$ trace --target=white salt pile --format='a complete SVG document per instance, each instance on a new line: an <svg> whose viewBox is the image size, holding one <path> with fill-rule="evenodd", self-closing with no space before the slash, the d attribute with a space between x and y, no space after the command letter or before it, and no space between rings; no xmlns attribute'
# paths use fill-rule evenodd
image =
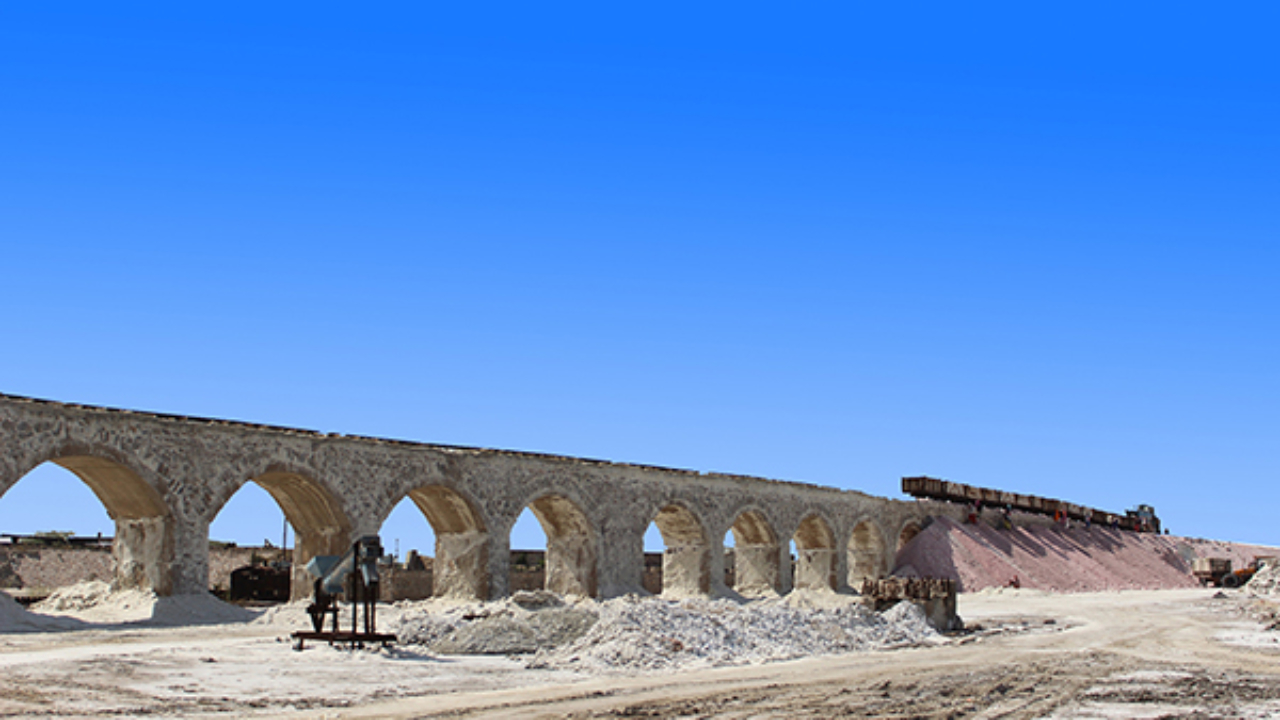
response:
<svg viewBox="0 0 1280 720"><path fill-rule="evenodd" d="M832 608L800 608L782 601L759 601L742 604L729 600L687 600L676 602L653 598L626 597L598 603L600 620L580 638L566 645L539 651L530 662L530 667L624 673L760 663L828 654L847 653L936 642L939 638L919 607L909 602L900 603L883 613L876 613L854 603Z"/></svg>
<svg viewBox="0 0 1280 720"><path fill-rule="evenodd" d="M274 625L299 629L310 629L311 621L306 609L311 602L306 600L300 600L273 606L262 611L257 618L251 621L255 624ZM378 610L380 619L383 615L383 606L379 605Z"/></svg>
<svg viewBox="0 0 1280 720"><path fill-rule="evenodd" d="M246 622L254 618L255 613L223 602L208 594L180 595L161 597L150 591L130 590L112 591L107 582L91 581L61 588L31 608L40 614L65 617L96 624L141 623L156 625L186 625Z"/></svg>
<svg viewBox="0 0 1280 720"><path fill-rule="evenodd" d="M1280 595L1280 563L1271 562L1267 564L1255 574L1251 580L1244 586L1249 594L1257 596L1273 596Z"/></svg>
<svg viewBox="0 0 1280 720"><path fill-rule="evenodd" d="M438 653L532 653L528 667L626 674L683 668L747 664L929 643L941 639L917 606L902 602L883 614L865 609L855 598L827 593L820 596L749 601L689 599L680 601L631 596L603 601L550 602L532 607L513 600L443 609L404 607L398 619L388 624L403 644L420 644Z"/></svg>
<svg viewBox="0 0 1280 720"><path fill-rule="evenodd" d="M397 621L390 624L391 629L397 636L400 643L421 645L430 649L456 631L467 623L462 612L456 610L443 612L432 612L426 609L415 609L407 609Z"/></svg>
<svg viewBox="0 0 1280 720"><path fill-rule="evenodd" d="M491 603L442 606L434 602L402 606L398 617L389 623L402 643L424 645L434 652L445 654L524 654L565 644L582 636L597 621L596 602L584 599L571 604L551 593L522 591L505 600Z"/></svg>
<svg viewBox="0 0 1280 720"><path fill-rule="evenodd" d="M841 594L825 590L799 589L790 590L785 596L757 601L764 604L783 603L794 608L807 609L834 609L846 607L850 605L862 605L862 596Z"/></svg>
<svg viewBox="0 0 1280 720"><path fill-rule="evenodd" d="M60 588L48 597L32 606L33 610L40 613L73 617L90 622L102 622L107 623L135 621L149 619L155 600L155 594L136 590L113 593L108 583L100 581L89 581Z"/></svg>
<svg viewBox="0 0 1280 720"><path fill-rule="evenodd" d="M149 624L172 626L245 623L254 619L258 613L224 602L210 594L177 595L156 598Z"/></svg>
<svg viewBox="0 0 1280 720"><path fill-rule="evenodd" d="M71 630L83 627L83 623L71 618L45 616L28 610L6 593L0 592L0 632L6 633L15 632L34 632Z"/></svg>

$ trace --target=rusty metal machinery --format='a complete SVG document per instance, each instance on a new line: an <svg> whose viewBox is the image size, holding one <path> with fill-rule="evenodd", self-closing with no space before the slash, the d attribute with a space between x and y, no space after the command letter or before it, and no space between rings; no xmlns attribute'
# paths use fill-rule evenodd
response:
<svg viewBox="0 0 1280 720"><path fill-rule="evenodd" d="M305 568L315 578L313 602L307 607L313 625L313 631L298 631L293 634L295 649L302 650L306 640L326 641L332 644L346 644L357 648L369 643L379 643L385 646L398 640L395 635L376 632L376 610L379 593L379 576L377 564L383 553L379 537L374 534L357 539L344 556L315 556ZM344 595L351 603L351 630L340 630L338 595ZM332 630L325 630L326 618L332 618Z"/></svg>
<svg viewBox="0 0 1280 720"><path fill-rule="evenodd" d="M274 565L247 565L231 571L228 598L234 602L288 602L291 588L291 568L286 564Z"/></svg>

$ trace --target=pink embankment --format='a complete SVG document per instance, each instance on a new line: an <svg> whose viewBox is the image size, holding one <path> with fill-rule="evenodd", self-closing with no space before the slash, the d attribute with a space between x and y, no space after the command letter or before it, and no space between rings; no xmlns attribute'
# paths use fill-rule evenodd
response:
<svg viewBox="0 0 1280 720"><path fill-rule="evenodd" d="M1022 527L1008 532L985 525L959 524L947 518L938 518L899 552L895 574L958 579L960 591L971 592L990 587L1006 587L1016 578L1021 587L1058 592L1082 592L1129 589L1150 589L1194 587L1199 583L1191 574L1191 561L1197 557L1223 557L1231 559L1234 567L1243 567L1259 555L1280 555L1280 548L1190 538L1135 533L1096 527Z"/></svg>

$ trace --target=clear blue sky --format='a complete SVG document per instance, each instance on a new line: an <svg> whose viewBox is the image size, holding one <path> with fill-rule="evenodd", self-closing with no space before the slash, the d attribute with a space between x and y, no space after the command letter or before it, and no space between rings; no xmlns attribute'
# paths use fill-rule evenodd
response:
<svg viewBox="0 0 1280 720"><path fill-rule="evenodd" d="M403 2L368 8L335 3L103 4L9 3L0 9L0 285L4 311L0 393L433 442L550 452L812 482L898 497L900 476L926 474L1116 509L1151 502L1175 533L1280 545L1280 389L1280 68L1273 41L1280 10L1262 3L918 4L851 10L849 4L494 4L442 9ZM0 500L0 531L111 529L82 484L84 519L54 471L37 471ZM247 542L279 537L279 510L247 491L215 523L215 536ZM541 543L526 526L513 545Z"/></svg>

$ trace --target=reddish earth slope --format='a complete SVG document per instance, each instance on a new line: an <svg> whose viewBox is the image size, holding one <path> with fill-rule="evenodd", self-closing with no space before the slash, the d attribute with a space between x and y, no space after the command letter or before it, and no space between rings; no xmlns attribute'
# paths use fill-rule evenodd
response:
<svg viewBox="0 0 1280 720"><path fill-rule="evenodd" d="M1256 555L1280 555L1280 548L1150 534L1140 534L1097 527L1029 527L1006 531L983 525L962 525L940 517L902 549L898 556L896 574L952 578L959 581L961 590L967 592L1008 585L1016 576L1022 587L1062 592L1193 587L1199 584L1191 574L1191 561L1197 557L1224 557L1232 559L1233 567L1243 567Z"/></svg>

